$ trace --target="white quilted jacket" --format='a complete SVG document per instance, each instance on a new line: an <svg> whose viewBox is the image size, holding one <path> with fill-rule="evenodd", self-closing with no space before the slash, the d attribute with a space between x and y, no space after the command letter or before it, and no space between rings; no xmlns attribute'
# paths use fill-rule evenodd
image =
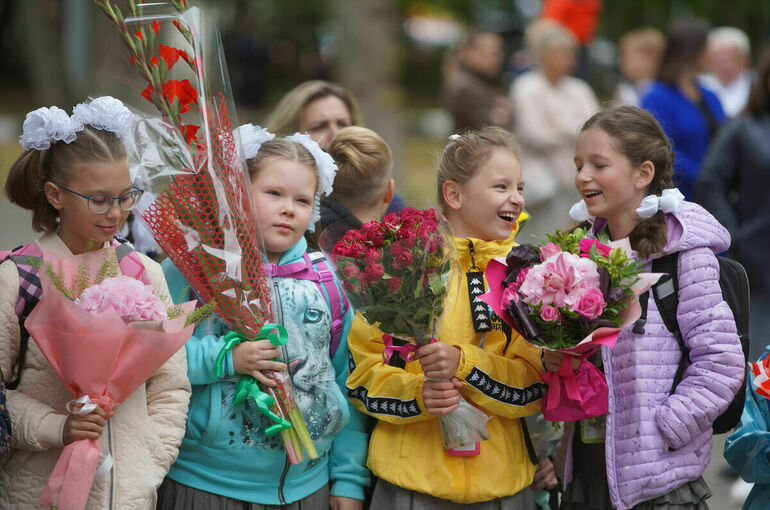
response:
<svg viewBox="0 0 770 510"><path fill-rule="evenodd" d="M114 469L103 478L95 480L87 504L87 509L154 509L156 501L156 491L177 455L178 447L184 434L190 387L187 377L185 349L183 347L142 386L114 409L114 414L101 438L103 446L110 448L115 461ZM13 429L11 450L0 459L0 509L9 510L40 508L37 501L62 450L62 431L66 417L65 405L72 397L53 371L34 341L31 338L19 388L7 394ZM0 265L0 367L8 375L19 351L19 326L14 309L17 299L19 279L16 267L10 260ZM146 257L140 255L156 293L168 297L167 286L159 265ZM71 252L55 234L45 234L37 242L40 247L61 256L70 256Z"/></svg>

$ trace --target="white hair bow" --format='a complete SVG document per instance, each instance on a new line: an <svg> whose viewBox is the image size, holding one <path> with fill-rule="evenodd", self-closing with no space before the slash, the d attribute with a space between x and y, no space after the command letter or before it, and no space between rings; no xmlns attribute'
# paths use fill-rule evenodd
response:
<svg viewBox="0 0 770 510"><path fill-rule="evenodd" d="M41 150L48 149L53 142L62 141L68 144L74 141L77 137L77 133L83 129L82 123L72 118L63 110L55 106L39 108L27 114L23 124L23 132L19 139L20 145L26 150L34 149Z"/></svg>
<svg viewBox="0 0 770 510"><path fill-rule="evenodd" d="M267 141L275 138L275 134L271 133L265 128L259 126L255 126L251 124L245 124L236 129L236 133L240 140L244 151L244 155L247 160L252 159L256 156L262 144Z"/></svg>
<svg viewBox="0 0 770 510"><path fill-rule="evenodd" d="M685 197L677 188L664 189L661 196L653 195L648 195L641 201L640 206L636 209L636 213L642 218L649 218L655 215L659 210L668 213L674 213L678 212Z"/></svg>
<svg viewBox="0 0 770 510"><path fill-rule="evenodd" d="M569 212L569 216L574 220L581 223L593 219L593 217L588 213L587 206L584 200L580 200L578 203L573 204Z"/></svg>
<svg viewBox="0 0 770 510"><path fill-rule="evenodd" d="M309 135L305 134L296 133L286 137L286 140L292 141L298 143L307 149L311 154L315 160L319 178L319 183L318 190L314 198L313 211L310 223L308 230L313 233L315 229L315 223L320 220L320 201L321 197L330 195L333 190L333 184L338 168L332 157L321 148Z"/></svg>
<svg viewBox="0 0 770 510"><path fill-rule="evenodd" d="M110 96L103 96L91 100L90 102L84 102L74 106L72 118L83 125L89 125L99 130L104 130L112 132L126 144L130 141L130 133L134 120L134 116L128 108L119 100Z"/></svg>

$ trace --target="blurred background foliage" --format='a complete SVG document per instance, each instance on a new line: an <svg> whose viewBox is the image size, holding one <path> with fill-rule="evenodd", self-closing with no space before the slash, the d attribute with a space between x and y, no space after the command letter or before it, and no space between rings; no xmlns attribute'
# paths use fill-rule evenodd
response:
<svg viewBox="0 0 770 510"><path fill-rule="evenodd" d="M515 56L521 54L523 29L541 11L542 0L189 0L218 18L240 122L264 123L271 108L285 92L306 79L320 78L338 81L352 90L360 101L366 124L381 133L394 149L397 179L404 195L421 206L432 192L434 155L442 146L451 126L440 108L440 89L446 60L468 26L500 32L510 57L503 79L509 82L523 69ZM90 0L0 0L0 179L20 151L17 140L25 112L43 105L55 104L67 109L90 95L112 94L137 107L150 111L137 94L138 79L124 61L128 57L109 22ZM733 25L745 30L752 42L753 55L757 55L770 36L770 2L763 0L604 0L599 28L589 50L589 80L600 99L607 99L618 80L616 42L622 33L645 24L665 32L672 19L699 16L716 25ZM115 0L123 8L126 0Z"/></svg>

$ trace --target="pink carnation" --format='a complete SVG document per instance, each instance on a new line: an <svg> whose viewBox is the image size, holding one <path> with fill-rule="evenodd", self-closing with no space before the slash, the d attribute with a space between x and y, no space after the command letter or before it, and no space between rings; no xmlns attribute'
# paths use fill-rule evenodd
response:
<svg viewBox="0 0 770 510"><path fill-rule="evenodd" d="M125 322L145 320L167 320L167 307L157 296L153 294L152 287L141 282L131 277L121 275L113 278L107 278L101 283L85 289L75 303L87 311L98 313L111 308L117 312Z"/></svg>
<svg viewBox="0 0 770 510"><path fill-rule="evenodd" d="M381 264L377 263L370 263L365 267L364 272L367 282L374 282L379 280L383 278L384 272L384 268Z"/></svg>
<svg viewBox="0 0 770 510"><path fill-rule="evenodd" d="M594 239L584 238L579 241L578 246L580 253L580 257L588 257L590 253L591 248L595 245L599 255L605 258L608 258L612 248L599 242Z"/></svg>
<svg viewBox="0 0 770 510"><path fill-rule="evenodd" d="M398 277L392 277L390 278L385 280L385 283L390 290L394 292L396 292L400 289L402 281L402 279Z"/></svg>

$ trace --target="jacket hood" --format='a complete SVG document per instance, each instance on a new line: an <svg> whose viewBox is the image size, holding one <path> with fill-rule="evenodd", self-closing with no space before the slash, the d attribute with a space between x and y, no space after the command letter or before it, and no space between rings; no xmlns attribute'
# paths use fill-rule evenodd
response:
<svg viewBox="0 0 770 510"><path fill-rule="evenodd" d="M730 245L730 233L712 215L701 206L692 202L684 201L678 213L668 213L665 218L667 229L667 243L664 249L664 253L671 253L703 247L709 248L716 254L726 251Z"/></svg>

